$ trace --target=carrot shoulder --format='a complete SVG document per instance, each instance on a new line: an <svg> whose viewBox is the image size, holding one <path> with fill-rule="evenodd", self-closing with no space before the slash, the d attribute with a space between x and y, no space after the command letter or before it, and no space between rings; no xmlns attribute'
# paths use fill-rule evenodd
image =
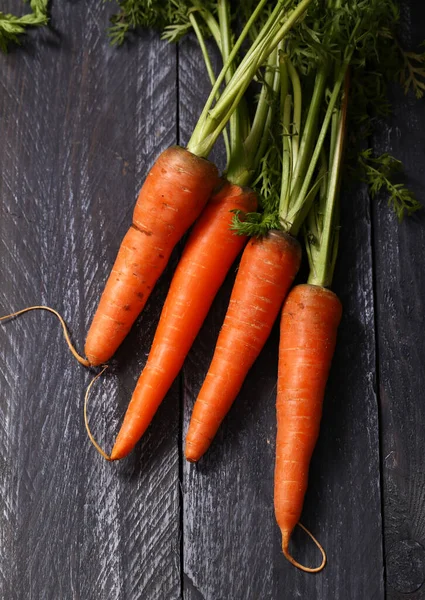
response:
<svg viewBox="0 0 425 600"><path fill-rule="evenodd" d="M162 273L176 244L199 215L217 182L218 174L216 167L206 159L198 157L181 147L175 146L164 151L159 157L150 171L141 190L134 210L133 221L123 240L87 336L85 347L86 356L92 365L98 365L107 361L113 355L128 333L134 322L142 310L157 280Z"/></svg>
<svg viewBox="0 0 425 600"><path fill-rule="evenodd" d="M230 229L233 209L248 212L256 210L257 202L255 192L226 182L211 198L190 235L172 280L146 364L138 381L111 455L112 460L120 459L127 455L144 433L157 409L180 370L187 354L207 314L215 296L233 262L247 241L246 237L235 235Z"/></svg>
<svg viewBox="0 0 425 600"><path fill-rule="evenodd" d="M272 231L262 238L252 238L244 250L224 322L218 338L213 358L203 385L194 406L186 439L185 455L188 460L193 462L198 460L206 452L220 425L237 395L249 370L264 346L290 286L298 270L301 257L300 244L291 235L278 231Z"/></svg>
<svg viewBox="0 0 425 600"><path fill-rule="evenodd" d="M284 554L290 561L299 566L289 555L288 548L290 536L300 517L307 486L309 465L319 432L325 388L336 343L337 331L341 319L342 309L339 299L332 291L317 285L304 284L294 287L285 302L281 317L279 355L277 399L277 430L274 499L276 519L282 534L282 546Z"/></svg>

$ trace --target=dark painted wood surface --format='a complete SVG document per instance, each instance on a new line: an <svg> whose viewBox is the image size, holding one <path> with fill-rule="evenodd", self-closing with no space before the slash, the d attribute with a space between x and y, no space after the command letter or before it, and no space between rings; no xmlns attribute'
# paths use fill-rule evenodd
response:
<svg viewBox="0 0 425 600"><path fill-rule="evenodd" d="M334 286L343 301L344 315L327 392L320 438L313 461L303 520L328 550L329 565L319 576L301 574L283 559L272 506L275 429L275 400L278 333L276 327L208 454L196 467L185 462L181 453L192 406L208 365L225 311L236 267L229 275L178 379L137 450L119 465L104 463L87 441L82 420L82 397L92 375L76 364L63 343L56 320L49 313L31 313L2 326L0 376L0 598L170 600L378 599L425 598L425 566L424 391L423 295L425 290L423 256L425 247L423 214L399 226L384 206L372 205L362 186L345 190L341 251ZM104 281L130 219L137 191L156 155L169 144L186 142L209 89L194 40L185 40L177 50L147 32L120 50L110 48L105 33L110 5L94 1L52 3L52 31L29 36L21 48L0 59L0 157L1 237L0 312L42 302L58 309L71 325L74 339L80 349ZM108 449L145 359L178 253L178 249L134 330L118 352L108 375L93 391L90 414L97 437ZM405 162L409 183L421 198L424 192L425 104L396 94L394 118L375 142L382 151L389 149ZM404 12L406 35L415 30L420 40L421 0L408 0ZM312 564L319 559L309 540L297 532L293 548L300 559ZM224 163L220 148L214 157ZM10 0L5 9L18 6Z"/></svg>
<svg viewBox="0 0 425 600"><path fill-rule="evenodd" d="M147 34L128 49L112 49L105 34L110 6L94 1L52 3L52 32L34 35L21 48L0 59L1 200L1 310L42 303L56 307L72 326L73 336L80 349L106 277L128 225L140 184L159 151L176 141L176 48L160 43L157 36ZM170 393L145 439L129 460L116 466L103 462L87 442L82 417L83 392L93 374L79 367L65 347L56 320L50 314L34 312L7 324L2 332L0 445L0 518L0 597L6 599L97 600L163 598L169 600L180 598L179 451L178 384ZM98 438L106 445L110 444L150 344L171 273L170 269L155 291L138 326L117 355L113 369L93 395L91 418Z"/></svg>
<svg viewBox="0 0 425 600"><path fill-rule="evenodd" d="M374 233L377 341L381 426L382 469L387 592L390 600L405 598L425 599L425 365L425 211L399 225L391 212L380 206L374 206ZM374 142L379 152L388 151L401 159L405 165L407 182L424 204L425 197L425 99L418 102L411 96L405 98L399 90L394 90L394 112ZM425 28L425 8L422 0L411 0L405 3L402 14L404 44L414 47L423 40Z"/></svg>

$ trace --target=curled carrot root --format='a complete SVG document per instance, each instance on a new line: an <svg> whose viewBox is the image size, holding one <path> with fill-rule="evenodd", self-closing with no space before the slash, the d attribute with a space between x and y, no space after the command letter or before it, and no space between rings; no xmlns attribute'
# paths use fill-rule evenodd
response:
<svg viewBox="0 0 425 600"><path fill-rule="evenodd" d="M316 573L321 571L325 567L327 558L325 551L321 545L318 541L308 529L299 522L298 521L298 526L306 532L313 541L317 547L320 551L322 556L322 560L321 564L317 567L309 567L302 565L292 557L289 553L289 536L283 536L282 550L285 557L292 564L299 569L305 572L310 573Z"/></svg>
<svg viewBox="0 0 425 600"><path fill-rule="evenodd" d="M87 412L87 408L88 400L91 388L96 381L105 371L108 367L108 365L104 365L102 369L92 380L87 388L85 395L84 402L84 421L87 433L90 440L94 447L105 460L111 461L111 457L103 450L95 439L91 431L89 426Z"/></svg>
<svg viewBox="0 0 425 600"><path fill-rule="evenodd" d="M87 367L91 366L90 362L79 354L76 350L71 341L67 328L65 321L57 311L49 307L45 306L31 306L16 312L0 317L0 321L13 318L32 310L44 310L50 312L56 316L59 320L62 326L65 339L68 346L71 352L78 362L84 366Z"/></svg>

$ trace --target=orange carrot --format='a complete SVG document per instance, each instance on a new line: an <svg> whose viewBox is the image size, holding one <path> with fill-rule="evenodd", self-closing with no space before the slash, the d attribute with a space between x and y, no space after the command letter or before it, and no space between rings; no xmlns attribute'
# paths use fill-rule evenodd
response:
<svg viewBox="0 0 425 600"><path fill-rule="evenodd" d="M211 198L190 235L174 275L161 315L155 336L146 365L138 381L111 455L111 460L116 460L124 457L131 451L150 423L157 409L180 370L187 354L207 314L215 296L233 262L247 241L246 237L234 234L230 229L233 209L248 212L256 211L257 203L256 195L252 190L226 182Z"/></svg>
<svg viewBox="0 0 425 600"><path fill-rule="evenodd" d="M237 395L248 372L264 345L267 339L290 286L298 270L301 257L300 244L290 235L273 229L264 238L252 238L244 250L228 308L209 370L194 407L187 435L185 452L187 460L195 462L206 452L220 425Z"/></svg>
<svg viewBox="0 0 425 600"><path fill-rule="evenodd" d="M277 431L274 500L276 518L282 534L282 546L284 555L294 565L304 570L312 572L320 570L323 566L312 569L300 565L290 556L288 548L290 537L295 526L300 518L307 485L309 465L318 436L325 388L336 343L337 331L341 319L342 309L339 299L333 292L322 286L306 284L295 286L287 297L282 313L280 331L277 401Z"/></svg>
<svg viewBox="0 0 425 600"><path fill-rule="evenodd" d="M123 240L90 328L85 345L86 356L92 365L99 365L109 360L124 339L143 308L158 278L162 273L176 244L200 214L218 179L217 168L210 162L178 146L174 146L164 151L159 157L149 173L139 195L133 214L133 222Z"/></svg>

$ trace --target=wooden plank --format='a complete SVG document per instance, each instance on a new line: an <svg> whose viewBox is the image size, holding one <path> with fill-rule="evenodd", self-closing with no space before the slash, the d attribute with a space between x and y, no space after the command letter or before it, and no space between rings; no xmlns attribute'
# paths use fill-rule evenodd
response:
<svg viewBox="0 0 425 600"><path fill-rule="evenodd" d="M147 171L159 151L176 141L176 50L149 33L121 50L110 48L105 31L112 6L101 2L52 2L51 32L30 34L22 48L0 57L0 177L2 214L0 229L2 267L0 277L1 313L39 302L56 307L70 323L79 349L121 239L129 224L137 192ZM1 598L85 599L174 599L180 597L178 449L178 386L172 390L139 449L120 465L104 463L86 439L82 418L82 395L93 374L76 365L64 344L53 316L39 312L1 326L2 357L0 367L0 594ZM137 377L146 356L170 275L170 270L157 287L141 319L117 355L111 374L94 389L90 410L92 426L101 442L109 448Z"/></svg>
<svg viewBox="0 0 425 600"><path fill-rule="evenodd" d="M322 599L341 598L379 599L384 597L379 474L378 410L374 387L375 355L371 241L369 201L362 188L345 192L340 255L334 288L343 301L344 315L339 334L338 346L327 391L321 436L314 456L303 521L318 537L327 550L329 562L322 574L312 576L299 572L284 559L280 547L280 538L273 511L273 483L275 428L275 398L277 369L278 331L276 327L209 451L198 465L183 464L183 587L185 600L308 598ZM184 366L184 412L183 435L186 431L193 404L210 362L214 346L225 312L235 273L233 269L219 294ZM183 143L187 141L208 82L199 75L201 58L192 40L181 45L179 56L180 125ZM309 541L297 532L294 538L298 558L306 564L315 564L319 557Z"/></svg>
<svg viewBox="0 0 425 600"><path fill-rule="evenodd" d="M425 597L425 513L424 492L425 488L424 453L425 408L422 399L425 386L425 343L423 334L425 307L425 272L424 268L425 234L425 217L424 210L400 224L385 204L384 196L381 203L375 205L373 218L376 280L376 291L382 449L383 498L387 593L388 600ZM406 98L398 88L393 94L393 114L380 134L375 137L374 143L377 153L389 152L402 161L406 171L406 183L422 202L425 195L425 177L423 167L425 159L425 100L417 101L411 93ZM425 21L425 9L422 0L408 0L402 4L402 23L403 43L410 49L414 49L422 40Z"/></svg>

